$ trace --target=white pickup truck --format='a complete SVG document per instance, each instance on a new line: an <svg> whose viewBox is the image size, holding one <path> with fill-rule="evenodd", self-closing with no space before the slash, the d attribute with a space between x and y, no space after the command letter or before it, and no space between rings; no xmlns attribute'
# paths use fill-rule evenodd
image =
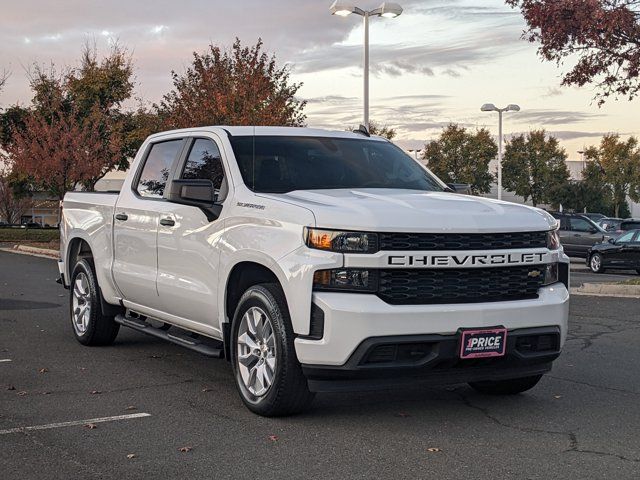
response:
<svg viewBox="0 0 640 480"><path fill-rule="evenodd" d="M556 221L544 210L454 193L432 173L387 140L361 133L278 127L205 127L155 134L144 142L119 193L68 192L64 199L59 271L63 285L70 289L70 318L76 338L84 345L111 345L122 325L230 362L241 398L250 410L262 415L284 415L302 411L319 391L386 388L408 383L467 383L485 393L515 394L532 388L559 355L567 334L569 262L558 240Z"/></svg>

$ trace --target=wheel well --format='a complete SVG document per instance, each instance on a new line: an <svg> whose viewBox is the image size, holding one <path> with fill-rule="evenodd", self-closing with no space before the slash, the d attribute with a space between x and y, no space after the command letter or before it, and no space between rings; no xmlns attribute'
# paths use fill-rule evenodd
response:
<svg viewBox="0 0 640 480"><path fill-rule="evenodd" d="M68 263L69 274L70 276L76 263L80 258L86 258L93 259L93 254L89 245L86 241L80 238L73 238L69 246Z"/></svg>
<svg viewBox="0 0 640 480"><path fill-rule="evenodd" d="M229 343L230 327L232 319L239 301L246 290L251 286L263 283L280 283L275 273L263 265L253 262L241 262L233 267L228 278L225 299L225 308L227 320L224 333L225 358L229 359Z"/></svg>

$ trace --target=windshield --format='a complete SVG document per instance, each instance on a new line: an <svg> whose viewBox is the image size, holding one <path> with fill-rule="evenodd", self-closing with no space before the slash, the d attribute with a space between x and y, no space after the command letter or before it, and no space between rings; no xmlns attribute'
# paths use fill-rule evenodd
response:
<svg viewBox="0 0 640 480"><path fill-rule="evenodd" d="M296 190L376 188L393 189L406 189L426 191L443 191L447 186L391 143L366 139L284 136L232 136L230 140L245 184L254 191L268 193L284 193Z"/></svg>

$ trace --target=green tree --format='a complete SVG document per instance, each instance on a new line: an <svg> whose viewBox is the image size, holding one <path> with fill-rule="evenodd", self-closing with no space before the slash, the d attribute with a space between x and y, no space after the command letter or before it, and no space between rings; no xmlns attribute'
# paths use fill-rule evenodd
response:
<svg viewBox="0 0 640 480"><path fill-rule="evenodd" d="M473 133L455 124L451 124L442 131L439 138L426 144L422 158L427 161L429 168L441 179L447 183L467 183L471 185L472 193L476 194L489 192L493 178L489 170L489 162L497 156L497 146L488 130L480 129Z"/></svg>
<svg viewBox="0 0 640 480"><path fill-rule="evenodd" d="M295 97L302 83L290 83L289 67L278 67L275 57L263 52L261 39L253 47L243 47L237 38L230 51L225 51L217 46L209 45L209 51L203 54L194 53L192 65L182 75L172 71L173 90L164 96L162 102L154 107L166 128L181 128L211 125L266 125L303 126L306 117L303 112L306 102Z"/></svg>
<svg viewBox="0 0 640 480"><path fill-rule="evenodd" d="M545 130L537 130L516 136L507 143L502 164L503 176L503 185L505 189L511 191L527 200L531 200L534 206L547 203L557 206L561 199L561 193L566 190L569 178L569 172L565 162L567 157L566 152L560 147L557 139L552 136L547 137Z"/></svg>
<svg viewBox="0 0 640 480"><path fill-rule="evenodd" d="M598 147L592 146L585 151L585 158L589 161L594 162L594 167L601 171L601 176L600 180L610 188L614 214L617 217L622 214L627 202L627 197L636 202L640 201L640 150L637 139L633 136L624 142L617 134L608 134L603 137Z"/></svg>

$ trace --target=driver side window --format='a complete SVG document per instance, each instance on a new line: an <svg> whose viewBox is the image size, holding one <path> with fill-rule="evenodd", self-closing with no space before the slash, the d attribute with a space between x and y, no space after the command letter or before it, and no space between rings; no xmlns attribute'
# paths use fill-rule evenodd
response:
<svg viewBox="0 0 640 480"><path fill-rule="evenodd" d="M586 232L593 232L594 228L589 222L583 219L579 218L570 218L570 223L571 231Z"/></svg>
<svg viewBox="0 0 640 480"><path fill-rule="evenodd" d="M630 243L632 240L635 234L635 232L629 232L619 237L616 241L616 243Z"/></svg>
<svg viewBox="0 0 640 480"><path fill-rule="evenodd" d="M216 191L220 191L223 185L224 179L224 172L220 152L216 144L211 139L199 139L195 140L186 161L180 179L204 179L212 181Z"/></svg>

